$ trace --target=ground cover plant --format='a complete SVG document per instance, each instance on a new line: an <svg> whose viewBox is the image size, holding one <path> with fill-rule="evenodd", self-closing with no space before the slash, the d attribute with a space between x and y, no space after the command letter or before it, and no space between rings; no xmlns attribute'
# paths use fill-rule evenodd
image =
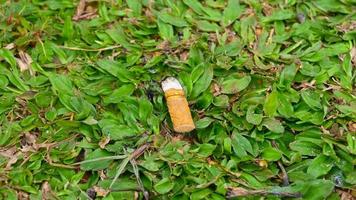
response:
<svg viewBox="0 0 356 200"><path fill-rule="evenodd" d="M0 0L0 199L193 199L286 199L290 198L313 199L351 199L355 196L356 114L355 87L356 41L356 2L352 0L316 0L312 1L292 0L204 0L85 0L78 1L66 0ZM167 76L177 77L184 86L197 129L187 134L173 133L160 82Z"/></svg>

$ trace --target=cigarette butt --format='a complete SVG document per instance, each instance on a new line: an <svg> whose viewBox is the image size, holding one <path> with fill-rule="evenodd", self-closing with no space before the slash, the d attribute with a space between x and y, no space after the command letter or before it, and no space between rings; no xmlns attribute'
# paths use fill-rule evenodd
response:
<svg viewBox="0 0 356 200"><path fill-rule="evenodd" d="M162 84L162 88L165 94L166 101L167 103L168 109L173 125L174 130L177 132L183 133L185 132L189 132L195 129L195 126L193 121L188 103L184 93L184 91L178 80L172 77L169 77L163 81Z"/></svg>

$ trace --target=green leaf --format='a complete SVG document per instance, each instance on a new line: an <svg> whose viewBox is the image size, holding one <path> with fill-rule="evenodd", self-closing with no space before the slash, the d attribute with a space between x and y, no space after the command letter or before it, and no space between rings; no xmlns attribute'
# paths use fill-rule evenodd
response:
<svg viewBox="0 0 356 200"><path fill-rule="evenodd" d="M320 95L317 93L311 90L305 90L301 91L301 96L304 101L310 108L315 109L320 109L322 108L320 99Z"/></svg>
<svg viewBox="0 0 356 200"><path fill-rule="evenodd" d="M356 183L356 171L353 171L349 173L346 177L345 181L349 183L350 184L355 185Z"/></svg>
<svg viewBox="0 0 356 200"><path fill-rule="evenodd" d="M222 22L223 26L228 26L232 24L242 13L244 11L244 7L240 5L238 0L229 0L226 7L223 12L223 17Z"/></svg>
<svg viewBox="0 0 356 200"><path fill-rule="evenodd" d="M88 171L89 170L99 170L107 168L112 161L113 160L101 160L99 161L87 162L80 165L81 169L84 170ZM85 160L83 161L89 161L93 159L98 159L102 157L110 156L112 155L108 152L104 150L99 149L95 149L97 150L93 151L87 155L85 156Z"/></svg>
<svg viewBox="0 0 356 200"><path fill-rule="evenodd" d="M194 83L193 88L191 95L192 98L196 98L197 97L206 90L208 89L213 78L213 71L214 73L212 66L207 66L209 67L205 68L204 72L200 78Z"/></svg>
<svg viewBox="0 0 356 200"><path fill-rule="evenodd" d="M245 152L248 152L252 154L253 152L252 146L248 139L247 139L239 133L236 131L234 131L231 138L232 146L234 151L238 157L243 157L247 156L247 153Z"/></svg>
<svg viewBox="0 0 356 200"><path fill-rule="evenodd" d="M317 178L328 173L331 169L333 166L333 160L330 158L324 155L320 155L314 159L310 165L307 170L307 173L316 178Z"/></svg>
<svg viewBox="0 0 356 200"><path fill-rule="evenodd" d="M206 143L207 144L203 144L199 145L198 150L198 154L201 156L205 157L209 157L211 154L212 156L212 154L216 147L216 145L214 145Z"/></svg>
<svg viewBox="0 0 356 200"><path fill-rule="evenodd" d="M135 90L135 86L130 84L126 84L128 85L124 85L119 88L114 90L110 96L104 98L104 103L107 104L114 103L118 103L125 99L125 98L130 96L133 92Z"/></svg>
<svg viewBox="0 0 356 200"><path fill-rule="evenodd" d="M169 192L169 191L173 189L174 185L174 183L168 178L164 178L162 179L157 183L154 185L155 192L156 191L160 194L165 194Z"/></svg>
<svg viewBox="0 0 356 200"><path fill-rule="evenodd" d="M220 92L227 94L233 94L239 92L243 90L248 86L251 81L251 77L247 75L239 79L235 78L231 78L226 80L222 83L222 91Z"/></svg>
<svg viewBox="0 0 356 200"><path fill-rule="evenodd" d="M306 186L304 190L302 190L303 198L308 199L312 199L319 200L326 199L332 192L334 188L334 184L332 181L328 180L324 180L316 179L318 180L308 181L305 183L304 183L307 187Z"/></svg>
<svg viewBox="0 0 356 200"><path fill-rule="evenodd" d="M2 75L0 75L0 89L5 89L6 87L9 83L8 78L7 80L6 76Z"/></svg>
<svg viewBox="0 0 356 200"><path fill-rule="evenodd" d="M190 197L191 200L199 200L207 198L212 192L210 189L206 188L205 189L199 190L192 193Z"/></svg>
<svg viewBox="0 0 356 200"><path fill-rule="evenodd" d="M279 105L278 104L278 95L279 93L275 90L274 90L269 94L268 94L265 101L263 111L264 109L265 114L270 117L274 116L276 112Z"/></svg>
<svg viewBox="0 0 356 200"><path fill-rule="evenodd" d="M207 127L215 120L213 119L208 117L204 117L206 118L203 118L197 121L196 122L195 124L197 129L202 129Z"/></svg>
<svg viewBox="0 0 356 200"><path fill-rule="evenodd" d="M205 14L204 13L204 8L201 3L197 0L183 0L184 3L188 6L195 12L201 15Z"/></svg>
<svg viewBox="0 0 356 200"><path fill-rule="evenodd" d="M74 30L72 21L71 16L66 16L64 21L63 32L62 30L62 35L65 39L69 40L73 37L74 33Z"/></svg>
<svg viewBox="0 0 356 200"><path fill-rule="evenodd" d="M287 65L283 70L280 76L279 83L279 87L290 87L291 83L292 83L297 72L297 68L295 64L290 64L292 65Z"/></svg>
<svg viewBox="0 0 356 200"><path fill-rule="evenodd" d="M229 97L226 95L220 95L215 97L214 96L213 104L218 107L222 107L227 108L229 105Z"/></svg>
<svg viewBox="0 0 356 200"><path fill-rule="evenodd" d="M183 18L176 16L173 15L168 13L169 12L163 11L165 12L160 12L158 16L160 20L161 20L166 23L179 27L183 27L188 26L188 24Z"/></svg>
<svg viewBox="0 0 356 200"><path fill-rule="evenodd" d="M319 146L314 144L310 142L304 141L295 141L289 144L289 145L292 150L295 151L299 152L301 155L316 156L320 154L321 152L321 150Z"/></svg>
<svg viewBox="0 0 356 200"><path fill-rule="evenodd" d="M278 150L274 148L270 147L266 148L264 148L262 152L262 158L268 161L275 161L279 160L282 156L282 153Z"/></svg>
<svg viewBox="0 0 356 200"><path fill-rule="evenodd" d="M284 133L284 128L280 121L276 119L272 118L265 118L264 120L263 118L262 125L266 127L271 131L275 133Z"/></svg>
<svg viewBox="0 0 356 200"><path fill-rule="evenodd" d="M291 10L286 9L283 9L279 10L274 12L273 11L271 15L266 17L262 18L262 22L267 23L267 22L283 20L291 19L295 17L295 12L294 12Z"/></svg>
<svg viewBox="0 0 356 200"><path fill-rule="evenodd" d="M139 102L139 116L142 121L144 121L148 120L148 118L152 115L153 107L150 101L146 99L140 99Z"/></svg>
<svg viewBox="0 0 356 200"><path fill-rule="evenodd" d="M215 23L204 20L198 20L200 21L196 21L196 25L199 30L207 32L216 32L220 30L220 27Z"/></svg>
<svg viewBox="0 0 356 200"><path fill-rule="evenodd" d="M255 114L255 112L256 106L250 106L247 111L246 114L246 120L250 123L255 125L259 125L262 121L263 115L261 114Z"/></svg>
<svg viewBox="0 0 356 200"><path fill-rule="evenodd" d="M160 37L162 37L164 39L169 41L173 39L174 37L174 33L173 26L167 23L165 23L161 20L158 20L157 23L159 31Z"/></svg>
<svg viewBox="0 0 356 200"><path fill-rule="evenodd" d="M50 73L48 77L52 85L53 89L59 93L67 95L74 95L73 90L74 88L71 81L67 76L51 73Z"/></svg>
<svg viewBox="0 0 356 200"><path fill-rule="evenodd" d="M126 0L127 3L129 8L132 10L133 15L137 17L140 16L142 8L142 5L141 0Z"/></svg>
<svg viewBox="0 0 356 200"><path fill-rule="evenodd" d="M285 94L279 93L278 96L278 102L279 100L278 107L278 112L282 115L289 118L294 116L294 108L290 101L289 100L287 95Z"/></svg>
<svg viewBox="0 0 356 200"><path fill-rule="evenodd" d="M11 51L10 51L6 49L0 49L0 57L1 57L7 61L8 64L9 62L10 66L14 67L18 64L16 64L16 60L14 56Z"/></svg>
<svg viewBox="0 0 356 200"><path fill-rule="evenodd" d="M347 54L344 59L342 66L344 71L348 77L352 77L352 73L353 67L352 68L351 58L350 54Z"/></svg>
<svg viewBox="0 0 356 200"><path fill-rule="evenodd" d="M300 73L304 75L313 77L317 76L321 69L320 70L320 66L316 65L313 65L307 62L303 62L303 65L301 67Z"/></svg>

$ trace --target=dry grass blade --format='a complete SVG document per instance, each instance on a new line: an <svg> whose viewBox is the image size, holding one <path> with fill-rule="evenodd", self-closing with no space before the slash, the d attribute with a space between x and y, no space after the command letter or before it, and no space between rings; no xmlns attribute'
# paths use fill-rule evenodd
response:
<svg viewBox="0 0 356 200"><path fill-rule="evenodd" d="M261 196L271 195L283 197L298 198L302 197L301 194L302 193L283 192L275 192L264 190L248 190L244 188L240 187L230 187L229 189L228 187L228 192L226 197L229 199L232 198L248 196L252 196L256 195Z"/></svg>

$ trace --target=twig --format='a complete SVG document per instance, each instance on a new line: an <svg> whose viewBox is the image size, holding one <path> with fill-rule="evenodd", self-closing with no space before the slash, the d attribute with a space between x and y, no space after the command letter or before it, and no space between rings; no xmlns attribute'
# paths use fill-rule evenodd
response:
<svg viewBox="0 0 356 200"><path fill-rule="evenodd" d="M302 197L302 194L298 192L292 193L294 192L275 192L264 190L248 190L244 188L240 187L230 187L228 192L226 198L230 199L231 198L247 196L254 195L266 196L267 195L273 195L283 197L299 198Z"/></svg>
<svg viewBox="0 0 356 200"><path fill-rule="evenodd" d="M277 163L282 172L282 176L283 186L288 186L289 184L289 180L288 175L281 161L278 160ZM278 146L274 140L272 142L272 146L276 148L278 148Z"/></svg>
<svg viewBox="0 0 356 200"><path fill-rule="evenodd" d="M122 46L120 45L115 45L113 46L105 47L97 49L82 48L78 47L74 47L62 46L58 46L59 48L71 50L80 51L86 51L93 52L110 50L114 49L119 48Z"/></svg>

